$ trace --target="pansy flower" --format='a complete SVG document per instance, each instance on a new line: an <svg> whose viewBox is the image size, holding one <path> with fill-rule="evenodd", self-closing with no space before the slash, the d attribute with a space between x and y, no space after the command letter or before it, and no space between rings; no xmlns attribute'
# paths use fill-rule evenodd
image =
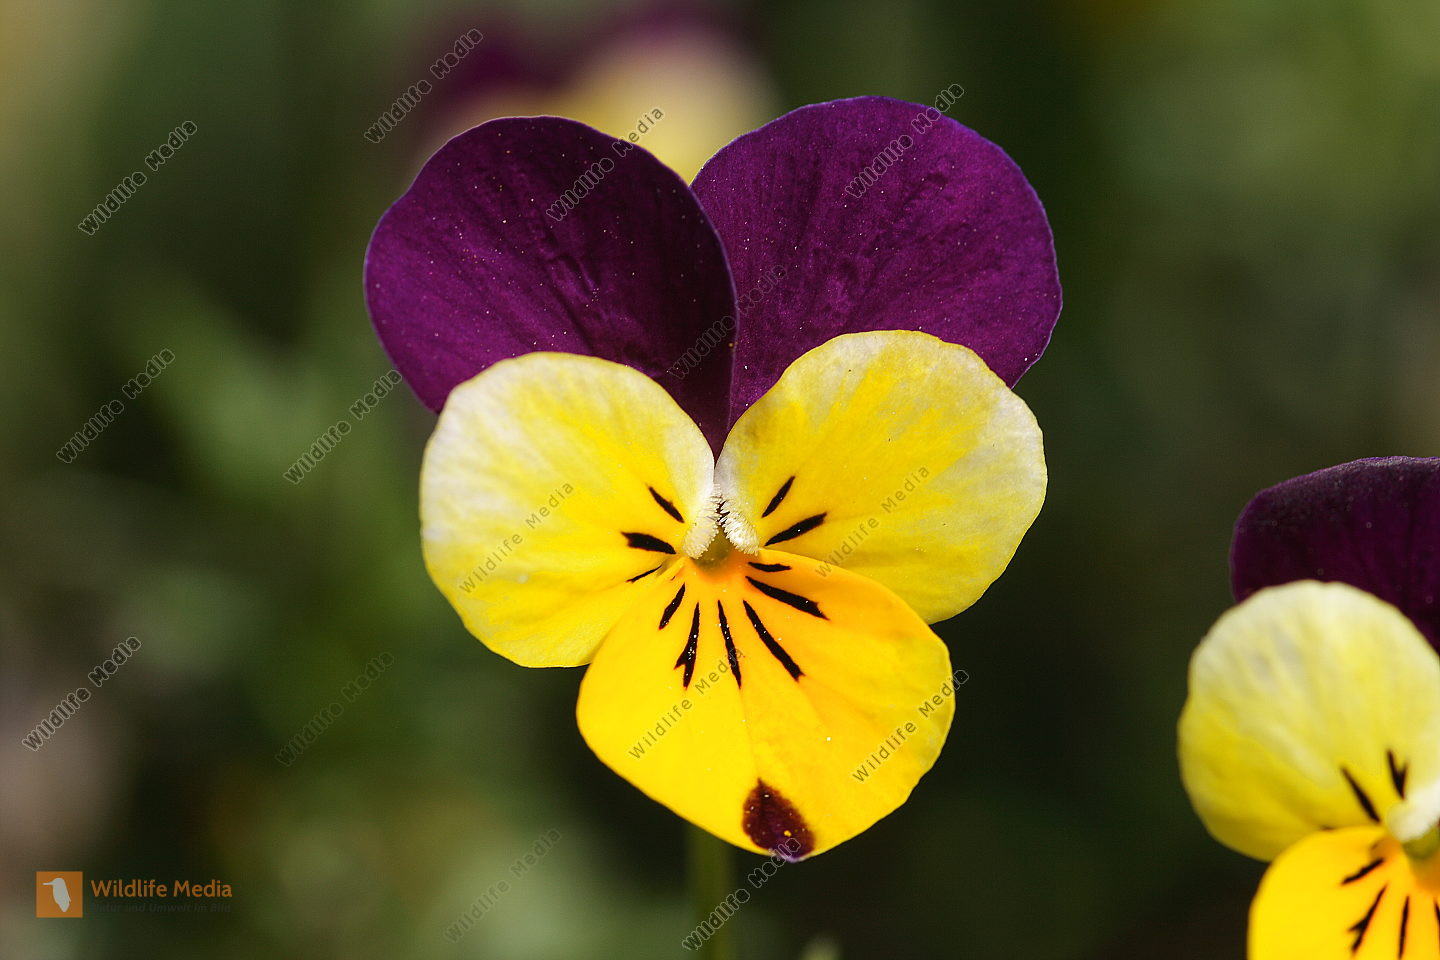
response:
<svg viewBox="0 0 1440 960"><path fill-rule="evenodd" d="M740 30L724 14L689 3L662 3L620 10L580 27L575 35L560 35L548 25L539 35L487 19L483 45L435 85L435 110L427 109L424 120L433 125L423 137L432 150L457 133L494 118L524 114L553 114L577 119L619 138L644 126L641 142L646 149L688 180L720 146L773 116L774 84ZM435 55L430 48L445 41L436 36L427 44L425 64ZM450 28L452 38L464 30L463 21Z"/></svg>
<svg viewBox="0 0 1440 960"><path fill-rule="evenodd" d="M559 117L496 119L454 139L435 155L378 226L367 257L366 294L379 336L400 371L439 418L420 476L422 543L428 572L470 631L493 650L523 666L587 666L576 712L583 737L605 763L650 796L706 830L741 847L802 859L845 841L900 805L940 752L954 708L948 651L928 626L971 605L1006 566L1042 503L1046 479L1039 428L1011 386L1044 349L1060 306L1053 247L1043 209L1017 167L997 147L933 109L879 97L803 107L731 143L708 162L691 187L642 149ZM911 143L858 198L844 188L899 136ZM603 173L557 219L552 203L588 170Z"/></svg>
<svg viewBox="0 0 1440 960"><path fill-rule="evenodd" d="M1253 960L1420 960L1440 957L1440 660L1434 647L1440 622L1440 459L1396 458L1352 462L1288 481L1257 495L1238 520L1232 554L1233 582L1239 605L1223 615L1195 652L1190 671L1190 694L1180 722L1180 758L1185 785L1202 820L1216 839L1245 854L1270 862L1251 910L1248 953Z"/></svg>

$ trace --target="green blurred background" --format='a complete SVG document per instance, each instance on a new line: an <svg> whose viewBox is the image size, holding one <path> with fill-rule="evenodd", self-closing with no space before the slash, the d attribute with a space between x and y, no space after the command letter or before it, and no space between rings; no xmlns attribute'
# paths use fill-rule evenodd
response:
<svg viewBox="0 0 1440 960"><path fill-rule="evenodd" d="M1440 3L1246 0L1074 0L1012 5L948 0L795 0L702 8L687 18L700 42L664 52L627 4L141 0L5 1L0 7L0 348L0 534L0 727L0 957L632 958L678 956L689 928L682 822L602 767L578 738L572 712L581 671L521 670L473 641L427 579L418 556L418 457L433 420L403 387L391 393L297 486L281 473L389 369L363 308L360 263L372 226L442 136L504 109L617 115L615 134L652 105L699 124L689 142L715 144L794 105L874 92L925 102L954 82L967 91L951 115L1002 145L1024 168L1052 217L1067 305L1049 352L1019 386L1046 431L1051 497L1008 572L973 609L940 628L968 682L942 759L899 812L831 853L779 872L733 920L746 958L942 956L1036 960L1240 957L1249 898L1262 868L1209 840L1178 784L1173 739L1190 649L1229 601L1226 559L1231 522L1252 492L1289 476L1360 456L1440 451ZM33 872L83 869L88 877L220 878L235 889L228 913L89 915L78 924L33 918ZM487 39L378 146L361 135L468 28ZM37 753L19 741L124 638L143 646ZM550 830L561 838L457 944L443 931ZM120 398L125 412L70 464L54 453L103 403ZM149 179L92 237L76 225L133 170ZM274 755L332 700L345 711L288 767ZM199 131L157 172L141 161L185 120ZM136 399L120 390L161 349L177 359ZM353 704L339 694L373 656L394 661Z"/></svg>

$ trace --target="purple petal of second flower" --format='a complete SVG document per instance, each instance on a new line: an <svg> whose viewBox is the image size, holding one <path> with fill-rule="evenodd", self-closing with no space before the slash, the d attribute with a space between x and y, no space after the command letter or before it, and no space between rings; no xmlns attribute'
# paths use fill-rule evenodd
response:
<svg viewBox="0 0 1440 960"><path fill-rule="evenodd" d="M1046 347L1062 304L1052 237L1041 203L1017 166L998 147L933 108L882 97L865 97L802 107L731 143L710 160L697 177L693 188L725 243L741 311L731 398L734 418L769 388L795 357L839 334L882 329L916 329L974 349L1011 386Z"/></svg>
<svg viewBox="0 0 1440 960"><path fill-rule="evenodd" d="M680 362L708 330L721 329L734 310L732 286L719 239L686 183L647 152L574 121L549 116L493 120L452 139L427 162L411 187L379 221L366 257L366 298L379 337L397 368L428 407L439 411L452 388L500 359L540 350L588 354L630 365L659 380L695 420L717 450L724 441L730 350L721 343L695 368ZM566 191L575 191L573 208L555 205Z"/></svg>
<svg viewBox="0 0 1440 960"><path fill-rule="evenodd" d="M1301 579L1345 582L1374 594L1409 615L1432 642L1440 649L1440 459L1393 457L1354 461L1289 480L1256 495L1237 521L1231 556L1233 588L1238 601L1263 588Z"/></svg>

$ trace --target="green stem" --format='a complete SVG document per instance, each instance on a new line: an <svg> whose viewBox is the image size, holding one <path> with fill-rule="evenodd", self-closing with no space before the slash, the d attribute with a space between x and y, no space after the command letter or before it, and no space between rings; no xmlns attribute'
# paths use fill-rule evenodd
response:
<svg viewBox="0 0 1440 960"><path fill-rule="evenodd" d="M688 878L691 895L692 912L695 923L708 920L711 914L734 890L731 878L731 849L729 845L694 825L686 824L687 842ZM704 942L697 954L703 960L738 960L738 952L734 926L734 918L717 928L709 939Z"/></svg>

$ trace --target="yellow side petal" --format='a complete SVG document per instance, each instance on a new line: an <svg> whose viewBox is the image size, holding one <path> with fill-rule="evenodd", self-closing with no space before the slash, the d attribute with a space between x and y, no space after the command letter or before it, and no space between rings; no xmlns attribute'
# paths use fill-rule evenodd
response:
<svg viewBox="0 0 1440 960"><path fill-rule="evenodd" d="M1357 827L1314 834L1283 853L1267 871L1250 913L1249 960L1437 960L1440 955L1440 872L1431 864L1420 866L1409 860L1394 840L1375 827Z"/></svg>
<svg viewBox="0 0 1440 960"><path fill-rule="evenodd" d="M1183 780L1199 815L1216 839L1247 855L1266 860L1318 829L1405 821L1419 826L1419 819L1401 805L1404 795L1433 807L1440 775L1440 660L1413 624L1397 610L1369 594L1344 584L1303 581L1261 591L1223 615L1195 652L1190 669L1190 693L1179 724L1179 749Z"/></svg>
<svg viewBox="0 0 1440 960"><path fill-rule="evenodd" d="M798 556L765 550L755 556L733 553L712 567L685 560L660 581L648 586L646 599L616 625L591 664L582 683L577 713L581 732L595 753L622 777L682 816L737 846L799 859L819 853L859 833L902 803L939 754L952 718L954 689L946 647L900 599L878 584L841 569L822 579Z"/></svg>
<svg viewBox="0 0 1440 960"><path fill-rule="evenodd" d="M717 463L717 485L734 511L755 529L754 542L806 555L821 576L841 567L875 580L897 593L928 623L944 619L970 606L1005 568L1043 503L1046 475L1040 430L1026 405L970 350L918 332L894 331L843 335L805 354L737 421Z"/></svg>
<svg viewBox="0 0 1440 960"><path fill-rule="evenodd" d="M422 544L428 572L472 633L497 652L525 666L561 666L585 663L611 626L675 560L687 525L706 502L713 476L713 457L698 427L656 382L629 367L594 358L555 353L535 353L498 363L452 390L425 453L421 477Z"/></svg>

